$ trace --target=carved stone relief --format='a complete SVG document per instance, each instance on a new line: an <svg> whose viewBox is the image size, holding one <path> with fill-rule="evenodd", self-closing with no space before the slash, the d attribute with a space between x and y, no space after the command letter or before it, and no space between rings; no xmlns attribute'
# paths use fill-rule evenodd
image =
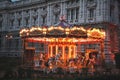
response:
<svg viewBox="0 0 120 80"><path fill-rule="evenodd" d="M21 12L17 12L17 19L21 19L22 17L22 16Z"/></svg>
<svg viewBox="0 0 120 80"><path fill-rule="evenodd" d="M93 0L87 0L86 7L89 9L95 9L97 5L97 3Z"/></svg>
<svg viewBox="0 0 120 80"><path fill-rule="evenodd" d="M56 3L53 7L53 13L56 15L60 14L60 6L57 4Z"/></svg>
<svg viewBox="0 0 120 80"><path fill-rule="evenodd" d="M43 8L41 12L41 16L44 17L48 16L47 15L47 8Z"/></svg>
<svg viewBox="0 0 120 80"><path fill-rule="evenodd" d="M10 16L10 20L14 20L15 18L15 17L14 13L11 13Z"/></svg>
<svg viewBox="0 0 120 80"><path fill-rule="evenodd" d="M25 11L24 13L24 17L27 18L31 17L30 16L30 15L29 11Z"/></svg>
<svg viewBox="0 0 120 80"><path fill-rule="evenodd" d="M38 13L37 9L34 9L32 13L32 15L34 18L38 17Z"/></svg>

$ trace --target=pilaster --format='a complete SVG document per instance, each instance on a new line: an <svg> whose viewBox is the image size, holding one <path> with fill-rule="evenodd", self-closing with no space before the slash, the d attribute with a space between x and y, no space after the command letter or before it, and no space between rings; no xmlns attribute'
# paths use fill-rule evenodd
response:
<svg viewBox="0 0 120 80"><path fill-rule="evenodd" d="M50 15L50 10L51 12L50 8L50 4L48 4L47 9L47 18L46 16L47 20L47 25L50 25L51 24Z"/></svg>
<svg viewBox="0 0 120 80"><path fill-rule="evenodd" d="M30 16L29 27L33 26L32 25L32 10L30 8L29 12Z"/></svg>

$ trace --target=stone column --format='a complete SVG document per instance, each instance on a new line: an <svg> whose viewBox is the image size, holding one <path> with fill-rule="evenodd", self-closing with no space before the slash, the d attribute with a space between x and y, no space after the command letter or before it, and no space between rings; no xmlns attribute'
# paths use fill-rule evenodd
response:
<svg viewBox="0 0 120 80"><path fill-rule="evenodd" d="M83 0L82 6L83 8L82 9L83 13L83 17L84 23L86 23L86 19L88 19L87 17L87 13L86 9L87 11L85 4L86 4L86 0Z"/></svg>
<svg viewBox="0 0 120 80"><path fill-rule="evenodd" d="M79 18L78 22L83 23L84 21L84 14L83 5L83 1L85 0L80 0L80 4L78 5L80 5L79 10Z"/></svg>
<svg viewBox="0 0 120 80"><path fill-rule="evenodd" d="M42 18L41 14L42 10L43 9L39 8L39 15L38 13L39 17L39 22L38 20L40 27L42 24Z"/></svg>
<svg viewBox="0 0 120 80"><path fill-rule="evenodd" d="M18 26L17 23L17 13L15 11L15 23L13 29L14 29Z"/></svg>
<svg viewBox="0 0 120 80"><path fill-rule="evenodd" d="M76 16L76 9L74 9L74 20L73 18L74 22L75 22L77 14Z"/></svg>
<svg viewBox="0 0 120 80"><path fill-rule="evenodd" d="M61 7L60 15L63 15L63 4L64 3L60 2L60 9Z"/></svg>
<svg viewBox="0 0 120 80"><path fill-rule="evenodd" d="M24 15L23 17L24 13L22 10L21 14L22 16L21 23L21 27L24 27Z"/></svg>
<svg viewBox="0 0 120 80"><path fill-rule="evenodd" d="M70 11L70 19L69 17L70 21L69 23L70 23L72 19L71 18L71 8Z"/></svg>
<svg viewBox="0 0 120 80"><path fill-rule="evenodd" d="M104 20L109 21L110 21L110 16L109 18L110 12L109 13L110 9L110 0L106 0L105 5L105 15L106 19Z"/></svg>
<svg viewBox="0 0 120 80"><path fill-rule="evenodd" d="M33 25L32 20L32 12L31 8L29 12L30 16L29 25L29 27L32 27L32 23Z"/></svg>
<svg viewBox="0 0 120 80"><path fill-rule="evenodd" d="M38 8L38 26L40 26L40 8Z"/></svg>
<svg viewBox="0 0 120 80"><path fill-rule="evenodd" d="M110 39L110 34L109 36L110 33L108 27L110 26L106 25L107 29L106 27L106 36L104 44L105 46L104 50L105 54L105 62L108 63L110 62L110 56L111 52Z"/></svg>
<svg viewBox="0 0 120 80"><path fill-rule="evenodd" d="M118 8L119 4L118 1L115 1L116 6L115 4L114 15L114 19L116 24L119 24L119 17L118 19L119 15L119 6Z"/></svg>
<svg viewBox="0 0 120 80"><path fill-rule="evenodd" d="M65 2L62 2L63 6L63 10L62 8L63 12L63 16L64 14L66 19L67 17L67 12L65 6L66 8Z"/></svg>
<svg viewBox="0 0 120 80"><path fill-rule="evenodd" d="M51 23L50 16L51 18L51 7L49 3L47 6L47 25L50 25Z"/></svg>

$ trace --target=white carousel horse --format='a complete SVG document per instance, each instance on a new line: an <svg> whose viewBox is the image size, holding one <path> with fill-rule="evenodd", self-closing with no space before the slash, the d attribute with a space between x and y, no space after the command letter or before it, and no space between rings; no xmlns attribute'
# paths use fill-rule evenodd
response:
<svg viewBox="0 0 120 80"><path fill-rule="evenodd" d="M58 63L62 63L61 59L60 59L62 56L60 53L56 55L55 58L56 66Z"/></svg>

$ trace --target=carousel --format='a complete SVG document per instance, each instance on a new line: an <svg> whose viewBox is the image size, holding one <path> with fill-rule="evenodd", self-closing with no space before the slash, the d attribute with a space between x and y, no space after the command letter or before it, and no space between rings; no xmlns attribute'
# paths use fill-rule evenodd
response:
<svg viewBox="0 0 120 80"><path fill-rule="evenodd" d="M68 68L80 69L84 67L93 68L94 68L97 63L97 65L101 65L101 64L104 59L104 55L103 51L104 47L105 31L101 29L93 28L89 28L87 29L81 26L74 26L67 24L64 20L60 20L62 21L56 26L47 26L37 27L25 28L20 30L20 35L23 42L23 56L22 54L23 59L23 63L24 67L31 67L41 69L43 70L44 68L51 69L49 70L54 69L58 67L60 67L63 69L70 69ZM95 48L82 47L82 45L91 45L93 44L97 44L99 48L98 50L95 46ZM81 50L85 49L84 50L84 51Z"/></svg>

